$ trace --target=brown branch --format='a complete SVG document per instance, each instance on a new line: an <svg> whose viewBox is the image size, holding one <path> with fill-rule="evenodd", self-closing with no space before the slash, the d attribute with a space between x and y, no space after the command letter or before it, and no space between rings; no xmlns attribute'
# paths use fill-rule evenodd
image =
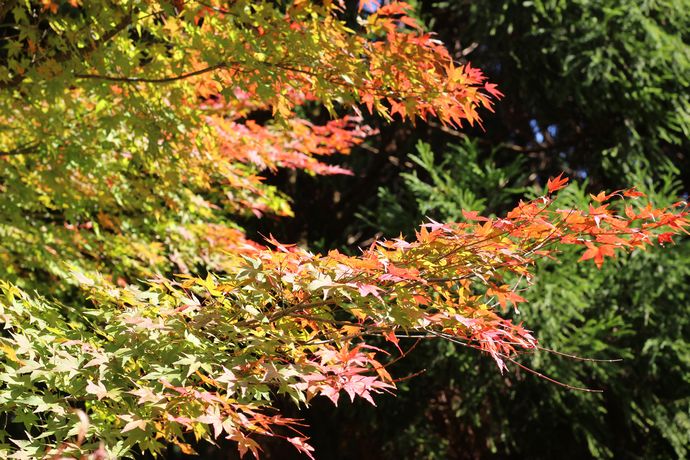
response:
<svg viewBox="0 0 690 460"><path fill-rule="evenodd" d="M442 124L432 121L427 121L427 125L432 128L441 130L441 131L454 137L460 138L464 140L470 137L465 133Z"/></svg>
<svg viewBox="0 0 690 460"><path fill-rule="evenodd" d="M594 389L574 386L557 380L533 369L517 361L512 357L500 352L495 352L496 355L514 364L525 371L534 375L544 380L571 390L592 393L603 393L603 390L599 389ZM449 335L444 333L439 333L432 330L426 330L432 335L449 341L456 344L484 352L481 348L468 342L464 342Z"/></svg>
<svg viewBox="0 0 690 460"><path fill-rule="evenodd" d="M32 143L23 145L10 150L4 151L0 151L0 156L12 156L26 154L30 153L34 153L33 150L40 145L37 141Z"/></svg>
<svg viewBox="0 0 690 460"><path fill-rule="evenodd" d="M75 77L81 79L94 79L117 82L128 83L170 83L211 72L224 68L236 68L247 64L242 62L225 62L194 71L183 73L183 74L157 78L137 77L91 74L76 74ZM300 73L316 78L320 75L315 72L286 65L281 63L263 62L257 61L258 65L277 68L282 70Z"/></svg>
<svg viewBox="0 0 690 460"><path fill-rule="evenodd" d="M539 143L536 146L532 147L521 146L516 144L510 143L502 143L498 145L498 149L502 148L521 153L536 153L545 152L553 150L559 150L566 147L570 147L574 145L573 141L568 139L561 142Z"/></svg>
<svg viewBox="0 0 690 460"><path fill-rule="evenodd" d="M75 77L81 79L93 79L117 82L128 83L170 83L181 80L200 75L220 69L229 67L231 64L223 63L222 63L194 71L172 76L157 78L135 77L117 76L93 74L76 74Z"/></svg>
<svg viewBox="0 0 690 460"><path fill-rule="evenodd" d="M534 375L542 379L555 384L571 390L592 393L603 393L603 390L599 389L594 389L574 386L557 380L535 370L527 366L520 363L511 357L508 356L501 353L496 353L501 357L514 364L525 371Z"/></svg>
<svg viewBox="0 0 690 460"><path fill-rule="evenodd" d="M216 12L226 15L234 16L237 17L237 15L231 11L230 11L226 9L214 6L206 2L198 0L195 0L196 2L197 3Z"/></svg>
<svg viewBox="0 0 690 460"><path fill-rule="evenodd" d="M112 29L106 32L98 39L93 41L88 47L84 49L84 55L88 54L94 51L99 47L116 36L120 32L132 23L131 11ZM46 56L34 63L34 66L42 64L48 59L53 59L59 63L64 62L74 57L74 53L67 51L51 56ZM11 79L4 82L0 82L0 90L12 88L17 86L23 82L26 77L26 73L16 75Z"/></svg>
<svg viewBox="0 0 690 460"><path fill-rule="evenodd" d="M592 362L601 363L614 363L621 362L624 360L620 358L610 359L602 359L581 357L579 356L566 353L543 347L537 345L536 347L538 350L553 354L559 356L571 359L578 361Z"/></svg>
<svg viewBox="0 0 690 460"><path fill-rule="evenodd" d="M326 300L295 304L279 310L273 314L264 319L269 323L273 323L298 311L311 309L315 307L328 305L336 302L336 298L324 299ZM262 320L253 319L251 320L246 320L235 323L234 325L238 327L252 327L261 324Z"/></svg>
<svg viewBox="0 0 690 460"><path fill-rule="evenodd" d="M93 74L76 74L74 78L83 79L92 79L132 84L139 83L166 84L211 72L224 68L242 72L241 66L249 66L248 62L229 61L194 71L176 75L156 78ZM321 74L313 70L306 68L297 67L279 62L272 62L258 61L253 65L278 69L288 72L292 72L302 74L312 78L321 78L331 84L351 89L360 89L357 85L343 80L338 77L325 74ZM370 91L381 97L397 97L402 100L409 97L422 96L428 95L428 93L418 92L407 92L383 91L369 88ZM253 70L251 68L243 72L249 72Z"/></svg>
<svg viewBox="0 0 690 460"><path fill-rule="evenodd" d="M421 370L407 375L403 377L397 378L392 380L393 383L398 383L415 378L427 372L427 368Z"/></svg>
<svg viewBox="0 0 690 460"><path fill-rule="evenodd" d="M574 139L569 139L559 142L552 142L540 143L533 147L523 146L513 143L506 142L498 144L497 149L505 149L520 153L537 153L560 149L573 146L575 143ZM433 121L428 121L427 125L432 128L437 129L451 136L462 139L468 139L469 137L466 133L441 124ZM475 138L480 143L486 145L492 144L487 139L479 138Z"/></svg>

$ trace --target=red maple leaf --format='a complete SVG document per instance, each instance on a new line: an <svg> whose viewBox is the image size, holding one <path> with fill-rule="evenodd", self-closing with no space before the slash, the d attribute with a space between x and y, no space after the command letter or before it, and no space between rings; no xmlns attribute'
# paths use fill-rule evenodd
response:
<svg viewBox="0 0 690 460"><path fill-rule="evenodd" d="M643 193L638 191L634 188L633 188L623 191L624 196L634 198L639 197L643 197L647 196Z"/></svg>
<svg viewBox="0 0 690 460"><path fill-rule="evenodd" d="M658 236L658 242L663 245L665 243L673 243L673 239L672 238L674 234L670 232L666 232L659 235Z"/></svg>
<svg viewBox="0 0 690 460"><path fill-rule="evenodd" d="M587 242L586 244L588 248L583 254L580 260L583 261L593 259L599 269L603 265L604 257L608 256L611 257L615 257L615 246L607 244L604 244L597 246L590 242Z"/></svg>
<svg viewBox="0 0 690 460"><path fill-rule="evenodd" d="M563 172L558 177L554 178L550 178L547 182L548 193L552 193L565 187L569 179L567 177L563 177Z"/></svg>
<svg viewBox="0 0 690 460"><path fill-rule="evenodd" d="M468 220L485 222L489 220L488 218L479 215L477 211L468 211L462 210L463 217Z"/></svg>

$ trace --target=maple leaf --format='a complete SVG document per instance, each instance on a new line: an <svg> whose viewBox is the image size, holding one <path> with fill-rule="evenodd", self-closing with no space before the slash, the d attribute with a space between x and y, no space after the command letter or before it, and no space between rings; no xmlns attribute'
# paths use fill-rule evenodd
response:
<svg viewBox="0 0 690 460"><path fill-rule="evenodd" d="M421 31L422 27L416 19L406 15L405 15L400 18L401 23L402 23L410 27L419 31Z"/></svg>
<svg viewBox="0 0 690 460"><path fill-rule="evenodd" d="M607 234L596 234L596 243L602 243L606 245L610 245L618 247L619 246L625 246L629 243L624 239L619 237L618 235L606 233Z"/></svg>
<svg viewBox="0 0 690 460"><path fill-rule="evenodd" d="M139 398L137 402L139 404L152 403L156 403L165 398L162 394L156 394L149 388L142 387L135 390L128 391L127 393L131 394Z"/></svg>
<svg viewBox="0 0 690 460"><path fill-rule="evenodd" d="M489 220L489 219L480 215L479 215L477 211L468 211L462 210L462 214L464 218L468 220L475 221L485 222Z"/></svg>
<svg viewBox="0 0 690 460"><path fill-rule="evenodd" d="M366 93L361 96L361 102L362 102L366 105L367 109L370 114L373 114L373 111L375 99L373 94L369 93Z"/></svg>
<svg viewBox="0 0 690 460"><path fill-rule="evenodd" d="M549 178L547 182L547 188L549 193L552 193L561 189L565 187L569 179L567 177L563 177L563 173L555 178Z"/></svg>
<svg viewBox="0 0 690 460"><path fill-rule="evenodd" d="M58 10L59 6L59 4L53 0L41 0L42 6L43 4L42 11L44 11L49 10L51 13L56 14Z"/></svg>
<svg viewBox="0 0 690 460"><path fill-rule="evenodd" d="M623 191L623 195L626 197L634 198L647 196L643 193L639 191L634 188L632 188Z"/></svg>
<svg viewBox="0 0 690 460"><path fill-rule="evenodd" d="M617 194L619 192L614 192L610 194L605 194L605 192L601 191L596 196L592 194L590 194L590 196L593 200L598 202L601 203L608 200L613 196Z"/></svg>
<svg viewBox="0 0 690 460"><path fill-rule="evenodd" d="M486 82L483 87L488 92L493 96L497 98L500 98L504 96L502 92L497 89L497 85L493 83L487 82Z"/></svg>
<svg viewBox="0 0 690 460"><path fill-rule="evenodd" d="M377 286L369 284L358 283L357 286L358 291L361 296L365 297L368 295L372 295L381 301L381 299L379 292L383 290Z"/></svg>
<svg viewBox="0 0 690 460"><path fill-rule="evenodd" d="M232 434L227 436L227 438L237 442L237 446L240 458L244 458L245 455L249 452L251 452L255 459L259 459L260 457L259 453L261 448L257 442L240 431L235 430Z"/></svg>
<svg viewBox="0 0 690 460"><path fill-rule="evenodd" d="M675 235L674 234L670 232L666 232L658 235L657 239L658 243L662 244L667 243L673 243L673 239L671 238Z"/></svg>
<svg viewBox="0 0 690 460"><path fill-rule="evenodd" d="M135 429L139 429L143 431L146 431L147 424L146 420L141 419L137 417L128 414L126 415L120 415L119 418L127 422L123 428L122 427L121 433L125 433L131 431Z"/></svg>
<svg viewBox="0 0 690 460"><path fill-rule="evenodd" d="M411 267L412 268L399 267L389 263L388 267L387 274L381 275L380 279L383 280L401 281L402 280L421 280L418 269Z"/></svg>
<svg viewBox="0 0 690 460"><path fill-rule="evenodd" d="M214 432L214 438L216 439L222 434L223 428L223 420L220 415L219 411L210 411L203 415L196 418L198 422L213 426Z"/></svg>
<svg viewBox="0 0 690 460"><path fill-rule="evenodd" d="M402 349L400 348L399 343L399 339L396 334L395 330L391 330L384 334L384 338L388 341L394 344L402 356L404 353Z"/></svg>
<svg viewBox="0 0 690 460"><path fill-rule="evenodd" d="M309 458L312 460L316 460L313 455L314 449L312 446L305 442L307 438L294 437L290 437L286 439L291 444L300 452L305 454Z"/></svg>
<svg viewBox="0 0 690 460"><path fill-rule="evenodd" d="M584 261L591 259L593 259L596 265L599 269L602 267L604 260L605 256L615 257L615 246L607 244L595 245L591 242L587 242L586 245L588 249L585 251L579 260Z"/></svg>
<svg viewBox="0 0 690 460"><path fill-rule="evenodd" d="M86 387L86 391L88 394L92 394L96 396L99 401L108 395L108 390L100 380L97 385L93 381L89 381Z"/></svg>
<svg viewBox="0 0 690 460"><path fill-rule="evenodd" d="M511 302L517 312L517 304L519 303L528 301L526 299L518 294L507 285L504 285L499 287L494 286L490 287L487 291L487 296L495 296L503 308L507 308L507 302Z"/></svg>

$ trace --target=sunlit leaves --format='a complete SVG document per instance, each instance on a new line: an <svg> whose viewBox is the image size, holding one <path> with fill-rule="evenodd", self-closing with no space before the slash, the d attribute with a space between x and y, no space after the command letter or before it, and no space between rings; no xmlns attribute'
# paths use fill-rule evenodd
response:
<svg viewBox="0 0 690 460"><path fill-rule="evenodd" d="M610 199L638 197L634 190L597 195L588 210L558 209L552 194L566 185L562 176L547 183L548 195L517 206L503 218L491 219L467 209L464 223L426 223L411 238L377 241L355 257L335 251L320 255L272 239L253 243L235 222L245 216L291 216L288 199L265 180L267 175L284 168L315 174L349 174L348 169L329 163L328 156L349 152L374 132L356 114L363 109L387 119L437 119L446 126L479 123L480 110L502 95L475 67L455 63L444 46L421 28L405 2L364 2L353 30L342 20L342 2L296 1L280 7L274 2L156 2L133 0L116 2L18 3L3 18L14 33L0 64L0 257L1 282L0 320L3 324L0 409L27 430L25 438L0 448L4 456L127 456L134 447L159 454L167 441L191 454L185 435L211 441L223 437L237 443L240 454L260 455L259 436L279 437L309 457L312 449L298 422L274 412L277 393L303 406L319 395L339 404L342 395L374 403L374 395L395 390L395 381L386 368L386 353L366 343L370 336L384 337L403 353L398 338L410 335L458 341L489 354L503 372L518 351L535 349L536 342L530 331L501 317L495 307L520 304L536 258L554 255L555 243L584 246L584 257L600 265L616 252L668 241L687 226L685 209L626 206L622 215ZM334 120L318 125L296 114L328 110ZM335 116L350 109L355 115Z"/></svg>
<svg viewBox="0 0 690 460"><path fill-rule="evenodd" d="M339 2L293 2L285 12L270 2L189 2L174 7L168 2L132 2L97 4L86 2L34 10L17 3L7 15L7 24L18 32L16 40L8 40L9 53L0 73L0 149L3 213L10 217L0 224L5 241L2 274L29 288L63 289L58 285L32 285L24 273L34 270L60 277L64 271L54 259L56 254L83 268L108 272L124 283L168 271L188 272L198 265L221 271L232 265L232 254L251 252L255 248L223 214L292 216L288 199L263 179L278 168L295 168L315 174L351 174L348 170L322 160L333 153L346 153L373 132L351 115L319 126L295 116L295 109L305 103L321 103L331 111L337 107L368 108L384 117L437 117L450 124L476 120L478 107L489 107L489 90L479 70L453 64L444 46L422 31L408 18L409 6L399 1L384 5L373 15L364 15L357 30L349 29L339 17ZM270 110L280 121L253 122L253 113Z"/></svg>
<svg viewBox="0 0 690 460"><path fill-rule="evenodd" d="M551 195L520 204L503 219L477 218L468 223L428 223L421 228L415 239L380 241L356 257L334 251L322 256L272 240L276 250L260 249L239 263L234 274L152 281L145 291L135 286L120 288L103 277L76 272L73 279L89 294L93 306L84 312L32 298L10 285L3 285L0 314L9 333L1 398L33 424L37 417L55 429L56 440L69 435L59 421L75 407L72 400L86 400L90 425L97 428L81 448L95 450L111 431L154 452L161 444L146 444L154 437L180 443L182 433L192 431L210 440L223 436L238 442L240 451L258 451L257 435L281 437L308 455L311 449L293 421L268 413L274 392L284 393L300 404L320 394L338 404L341 394L373 403L375 394L395 389L394 381L386 370L383 351L366 345L368 335L382 335L397 344L398 336L419 335L460 341L490 354L503 371L519 350L536 348L536 341L529 331L497 315L493 306L523 303L521 279L529 284L535 259L554 253L557 242L585 247L583 257L600 265L615 252L652 244L654 234L668 235L688 227L685 208L657 209L632 203L626 217L614 210L630 199L617 192L610 195L624 202L593 205L588 211L558 209ZM34 440L23 449L44 449L44 441ZM26 396L9 398L21 387ZM82 327L67 326L76 320Z"/></svg>

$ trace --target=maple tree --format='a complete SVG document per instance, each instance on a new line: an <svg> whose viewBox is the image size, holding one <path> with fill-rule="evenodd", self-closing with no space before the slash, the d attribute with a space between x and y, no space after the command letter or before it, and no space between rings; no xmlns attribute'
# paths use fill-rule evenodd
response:
<svg viewBox="0 0 690 460"><path fill-rule="evenodd" d="M312 242L327 241L332 248L375 235L412 234L416 225L427 216L442 222L463 218L460 209L474 209L485 215L504 215L521 196L536 197L548 178L565 171L573 182L559 197L559 207L588 207L589 194L636 184L656 206L669 205L688 192L689 113L684 109L690 96L688 88L690 19L686 2L642 3L629 0L575 1L442 2L421 0L416 3L421 18L430 25L453 54L484 70L506 96L496 106L496 114L484 117L485 129L466 129L456 132L435 126L381 126L375 147L399 160L396 164L383 155L366 155L356 163L359 170L377 173L336 205L341 219L326 228L315 217L331 200L327 192L294 209L299 218L294 224L271 225L271 231L285 241L305 233ZM347 452L339 451L342 458L368 458L371 450L383 458L473 458L504 457L546 459L568 455L572 458L686 458L690 443L687 415L690 411L688 320L688 238L674 237L674 245L607 259L599 270L593 262L577 263L583 252L567 248L554 260L542 259L535 268L535 284L521 294L529 301L507 316L527 323L542 346L587 358L623 359L611 364L568 359L542 350L521 356L520 362L564 383L604 390L601 394L569 391L513 367L508 377L491 371L490 359L445 341L422 341L410 356L390 368L397 375L426 372L397 386L396 396L377 399L378 408L360 407L331 414L327 404L315 404L307 413L313 443L319 451L329 451L336 441L347 435ZM313 182L316 190L348 186L354 179L304 180L281 187L295 196ZM357 221L352 215L356 211L366 219ZM419 140L430 147L414 149Z"/></svg>
<svg viewBox="0 0 690 460"><path fill-rule="evenodd" d="M465 223L425 223L412 239L379 240L356 257L332 251L322 256L272 239L250 241L236 222L244 215L290 216L289 201L261 175L279 168L297 168L313 174L349 174L326 161L329 155L348 152L373 131L362 123L362 110L389 120L434 118L449 126L479 123L478 109L489 109L500 92L470 65L456 65L444 46L421 28L403 1L363 8L355 25L344 22L342 3L298 1L280 7L271 2L177 2L126 0L101 3L44 0L40 2L6 2L0 9L4 42L0 73L0 181L2 230L0 318L3 322L0 406L13 425L2 431L1 453L8 458L128 456L136 449L158 453L168 441L191 453L186 434L212 441L222 436L235 441L241 454L260 454L259 435L281 438L311 458L313 450L297 421L274 412L272 401L280 393L303 405L319 394L338 404L341 392L373 402L374 394L394 390L396 381L387 371L384 351L366 343L369 336L383 337L399 347L399 337L445 338L489 353L502 372L518 353L538 346L530 331L500 316L498 306L519 308L535 259L556 255L554 244L583 246L582 259L601 264L616 252L667 242L687 225L685 203L657 210L633 189L594 196L589 210L558 209L552 196L568 182L562 176L549 181L544 197L520 204L502 218L487 218L467 210ZM319 126L298 115L302 106L323 106L335 120ZM270 114L268 122L258 122L256 113Z"/></svg>

